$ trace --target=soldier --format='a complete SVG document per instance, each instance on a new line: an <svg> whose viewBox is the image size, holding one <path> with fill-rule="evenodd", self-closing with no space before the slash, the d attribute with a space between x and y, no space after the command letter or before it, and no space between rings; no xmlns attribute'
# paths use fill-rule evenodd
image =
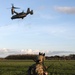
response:
<svg viewBox="0 0 75 75"><path fill-rule="evenodd" d="M39 54L36 59L35 61L36 63L29 67L28 71L28 75L48 75L48 72L45 71L46 67L45 69L44 63L45 57L45 52L44 54L39 52Z"/></svg>

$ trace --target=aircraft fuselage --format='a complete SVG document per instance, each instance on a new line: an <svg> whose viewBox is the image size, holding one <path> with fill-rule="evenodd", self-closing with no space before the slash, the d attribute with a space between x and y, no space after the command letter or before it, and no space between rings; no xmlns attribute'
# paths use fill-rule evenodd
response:
<svg viewBox="0 0 75 75"><path fill-rule="evenodd" d="M28 15L27 13L21 13L14 15L10 18L13 19L22 18L22 19Z"/></svg>

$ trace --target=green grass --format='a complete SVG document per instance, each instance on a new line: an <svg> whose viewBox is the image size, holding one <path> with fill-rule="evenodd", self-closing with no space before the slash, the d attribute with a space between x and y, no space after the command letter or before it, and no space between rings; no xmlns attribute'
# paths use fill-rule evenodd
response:
<svg viewBox="0 0 75 75"><path fill-rule="evenodd" d="M28 67L35 63L36 62L34 62L31 60L1 60L0 63L0 75L26 75L27 73ZM50 66L48 69L48 71L49 75L75 75L75 60L70 60L64 61L66 60L59 60L61 61L57 60L46 60L45 63L46 66Z"/></svg>

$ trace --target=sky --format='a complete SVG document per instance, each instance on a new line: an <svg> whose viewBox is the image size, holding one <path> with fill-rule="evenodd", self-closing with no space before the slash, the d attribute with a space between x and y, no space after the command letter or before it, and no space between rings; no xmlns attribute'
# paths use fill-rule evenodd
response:
<svg viewBox="0 0 75 75"><path fill-rule="evenodd" d="M38 52L45 52L47 56L48 55L63 55L74 54L75 52L75 0L2 0L0 3L0 57L4 57L11 54L38 54ZM11 20L12 15L11 13L11 9L8 8L11 8L11 4L15 4L13 5L20 8L21 9L15 9L15 11L20 12L24 11L26 12L28 7L29 8L31 9L29 10L33 10L33 15L28 15L23 19L19 19Z"/></svg>

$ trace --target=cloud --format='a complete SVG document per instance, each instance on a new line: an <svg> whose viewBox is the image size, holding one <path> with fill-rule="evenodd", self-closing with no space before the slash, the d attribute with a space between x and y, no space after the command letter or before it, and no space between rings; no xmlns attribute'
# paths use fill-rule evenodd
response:
<svg viewBox="0 0 75 75"><path fill-rule="evenodd" d="M49 51L48 50L44 51L46 50L38 50L26 49L22 49L21 52L23 54L38 54L39 52L48 53Z"/></svg>
<svg viewBox="0 0 75 75"><path fill-rule="evenodd" d="M3 48L1 49L0 50L0 57L5 57L9 55L16 54L20 54L20 51L19 51L15 49L11 49Z"/></svg>
<svg viewBox="0 0 75 75"><path fill-rule="evenodd" d="M10 49L2 48L4 49L0 49L0 57L5 57L9 55L13 55L22 54L39 54L39 52L45 53L46 56L51 56L58 55L62 56L63 55L75 54L75 51L57 51L45 50L39 50L27 49L18 50L14 49Z"/></svg>
<svg viewBox="0 0 75 75"><path fill-rule="evenodd" d="M75 7L65 7L58 6L54 7L54 9L60 12L70 14L75 14Z"/></svg>
<svg viewBox="0 0 75 75"><path fill-rule="evenodd" d="M4 48L2 49L0 49L0 55L4 54L8 52L8 49Z"/></svg>
<svg viewBox="0 0 75 75"><path fill-rule="evenodd" d="M46 54L46 56L49 56L60 55L60 56L65 55L74 54L75 52L75 51L56 51L44 50L38 50L26 49L27 50L23 49L21 50L21 54L39 54L37 53L42 52Z"/></svg>
<svg viewBox="0 0 75 75"><path fill-rule="evenodd" d="M0 57L4 57L8 55L9 49L3 48L4 49L0 49Z"/></svg>
<svg viewBox="0 0 75 75"><path fill-rule="evenodd" d="M50 56L59 55L60 56L64 55L75 54L75 51L52 51L47 54Z"/></svg>
<svg viewBox="0 0 75 75"><path fill-rule="evenodd" d="M4 49L0 49L0 57L5 57L9 55L11 55L15 54L13 55L18 54L38 54L40 52L46 53L46 54L50 51L46 50L38 50L26 49L19 50L15 49L10 49L2 48Z"/></svg>

